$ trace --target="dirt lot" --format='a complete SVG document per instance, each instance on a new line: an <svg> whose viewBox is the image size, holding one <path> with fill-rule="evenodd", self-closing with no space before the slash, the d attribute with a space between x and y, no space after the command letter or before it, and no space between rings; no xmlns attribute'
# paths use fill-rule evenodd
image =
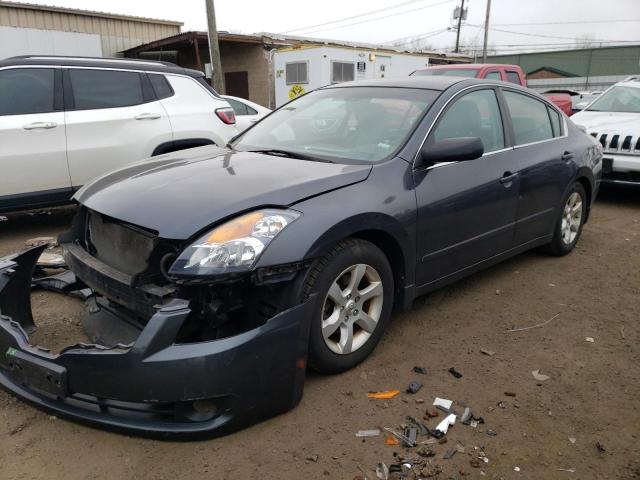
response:
<svg viewBox="0 0 640 480"><path fill-rule="evenodd" d="M353 436L357 430L388 426L398 428L408 414L420 418L436 396L467 403L487 422L475 428L458 423L449 430L446 444L433 446L436 456L428 460L444 470L437 478L574 479L640 478L640 191L605 191L600 197L575 253L557 260L532 251L418 301L411 311L397 316L373 356L355 370L333 377L309 375L303 401L295 410L225 438L195 443L172 443L138 439L94 430L52 417L0 391L0 478L5 479L112 479L117 478L148 479L203 478L228 479L355 479L361 466L370 480L377 462L394 463L394 452L416 458L415 451L385 445L383 436L361 440ZM36 320L42 327L35 341L49 345L61 345L79 333L80 302L53 294L35 293ZM48 215L14 216L0 224L0 256L20 249L28 237L56 234L65 228L72 214L67 210ZM367 391L405 388L417 376L425 383L418 395L402 394L390 400L368 400ZM476 469L469 464L482 449L490 461ZM466 449L449 460L441 457L458 442ZM519 332L505 330L543 323L558 314L556 318L543 326ZM531 372L537 369L551 378L543 382L535 381ZM426 366L427 374L421 377L411 371L414 365ZM464 375L457 380L447 370L453 366ZM481 348L496 352L492 357L481 353ZM443 414L427 423L433 427ZM596 441L604 447L604 453L597 450Z"/></svg>

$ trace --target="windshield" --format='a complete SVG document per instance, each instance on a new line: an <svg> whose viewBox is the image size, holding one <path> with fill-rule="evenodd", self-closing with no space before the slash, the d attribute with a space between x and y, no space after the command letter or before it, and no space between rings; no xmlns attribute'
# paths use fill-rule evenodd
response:
<svg viewBox="0 0 640 480"><path fill-rule="evenodd" d="M413 75L418 76L455 76L462 77L475 78L478 73L478 69L474 69L468 68L464 69L458 68L445 69L435 68L426 68L428 69L418 70L413 73Z"/></svg>
<svg viewBox="0 0 640 480"><path fill-rule="evenodd" d="M634 113L640 113L640 88L620 86L615 86L603 94L587 108L587 111L621 112Z"/></svg>
<svg viewBox="0 0 640 480"><path fill-rule="evenodd" d="M400 148L439 92L425 89L382 87L344 87L317 90L290 102L274 112L232 142L231 147L240 151L261 151L274 154L286 154L292 157L340 162L378 162L388 158Z"/></svg>

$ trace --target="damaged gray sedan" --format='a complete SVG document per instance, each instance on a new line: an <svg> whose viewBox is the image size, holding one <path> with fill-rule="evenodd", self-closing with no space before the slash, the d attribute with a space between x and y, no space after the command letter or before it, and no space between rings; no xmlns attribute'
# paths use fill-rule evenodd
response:
<svg viewBox="0 0 640 480"><path fill-rule="evenodd" d="M409 308L414 298L528 249L543 246L553 255L569 254L577 243L598 188L602 154L596 142L573 125L549 101L517 86L464 78L424 77L347 83L314 91L278 109L222 148L210 146L160 156L105 175L84 186L74 197L80 207L71 229L59 238L67 265L77 278L76 289L92 289L84 324L91 343L71 345L56 354L28 342L33 329L29 290L33 270L43 247L0 259L0 383L8 390L38 406L84 423L146 436L200 438L223 434L293 408L301 399L307 366L325 373L345 371L367 358L380 339L394 309Z"/></svg>

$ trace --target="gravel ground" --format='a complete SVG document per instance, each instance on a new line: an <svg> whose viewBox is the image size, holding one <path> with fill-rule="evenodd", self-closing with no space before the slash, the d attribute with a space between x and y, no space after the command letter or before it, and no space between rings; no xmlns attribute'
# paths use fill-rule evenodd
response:
<svg viewBox="0 0 640 480"><path fill-rule="evenodd" d="M330 377L309 374L302 403L291 412L224 438L194 443L173 443L139 439L95 430L53 417L29 406L2 391L0 395L0 479L174 479L178 478L345 479L365 478L376 479L373 469L378 462L395 463L394 455L419 458L415 451L385 444L383 436L361 440L353 434L359 430L387 426L399 429L408 414L421 418L436 396L468 405L486 421L475 429L458 423L448 431L446 444L431 446L436 456L426 459L424 473L443 471L433 478L584 479L640 478L640 325L640 191L609 191L602 192L576 251L564 258L552 258L536 252L527 253L418 300L411 311L396 316L380 345L368 360L350 372ZM33 293L35 317L41 327L34 341L59 348L82 334L77 324L83 307L77 300L49 293ZM20 249L28 237L57 234L68 226L72 211L64 208L49 215L14 215L0 225L0 256ZM389 400L368 400L367 391L399 389L404 392ZM418 377L425 385L415 396L404 393L407 384ZM465 449L449 459L443 459L444 453L460 443ZM515 332L505 330L535 325L553 319L542 327ZM540 383L534 379L531 372L537 370L551 378ZM489 460L477 468L471 465L483 452ZM464 375L458 380L446 371L452 366ZM415 365L426 367L426 376L411 372ZM444 416L424 421L433 428ZM492 356L481 353L482 348L496 353ZM598 441L605 451L595 448Z"/></svg>

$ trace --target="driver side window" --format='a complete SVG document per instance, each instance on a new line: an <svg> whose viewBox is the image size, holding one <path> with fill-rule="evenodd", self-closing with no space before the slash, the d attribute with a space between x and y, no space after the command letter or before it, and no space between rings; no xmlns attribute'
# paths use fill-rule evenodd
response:
<svg viewBox="0 0 640 480"><path fill-rule="evenodd" d="M448 138L471 137L479 137L483 144L485 153L503 149L505 146L502 120L495 92L491 89L475 90L463 96L455 101L446 111L438 123L433 133L433 141L438 142Z"/></svg>

